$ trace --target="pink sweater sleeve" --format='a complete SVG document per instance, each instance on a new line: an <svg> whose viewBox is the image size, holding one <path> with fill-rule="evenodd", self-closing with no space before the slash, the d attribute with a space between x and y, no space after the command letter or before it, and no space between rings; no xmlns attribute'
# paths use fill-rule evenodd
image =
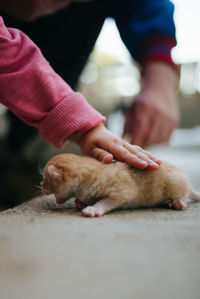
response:
<svg viewBox="0 0 200 299"><path fill-rule="evenodd" d="M56 74L42 55L38 48L27 36L17 29L10 28L6 28L2 19L0 16L0 102L6 106L22 120L29 125L38 128L41 136L47 141L58 148L62 147L68 136L76 131L85 131L90 129L99 123L105 121L104 117L89 105L82 95L73 91L60 76Z"/></svg>

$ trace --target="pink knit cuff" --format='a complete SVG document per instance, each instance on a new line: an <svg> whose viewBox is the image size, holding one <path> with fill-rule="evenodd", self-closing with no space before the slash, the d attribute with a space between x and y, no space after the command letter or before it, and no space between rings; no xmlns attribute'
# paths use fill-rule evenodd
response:
<svg viewBox="0 0 200 299"><path fill-rule="evenodd" d="M43 139L50 143L57 148L61 148L66 141L67 137L76 131L83 132L89 130L98 124L98 123L105 122L105 118L98 112L88 104L84 97L79 93L74 93L58 103L47 115L41 122L39 128L39 132Z"/></svg>

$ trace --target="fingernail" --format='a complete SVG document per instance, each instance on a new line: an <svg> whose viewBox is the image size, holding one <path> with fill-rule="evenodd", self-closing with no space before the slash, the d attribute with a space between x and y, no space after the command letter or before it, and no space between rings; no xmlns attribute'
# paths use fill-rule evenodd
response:
<svg viewBox="0 0 200 299"><path fill-rule="evenodd" d="M149 165L159 166L160 165L152 161L151 162L150 160Z"/></svg>
<svg viewBox="0 0 200 299"><path fill-rule="evenodd" d="M139 160L140 163L144 165L148 165L148 163L147 162L143 160Z"/></svg>
<svg viewBox="0 0 200 299"><path fill-rule="evenodd" d="M101 162L107 164L105 163L112 162L113 156L109 155L110 154L106 154L101 158Z"/></svg>

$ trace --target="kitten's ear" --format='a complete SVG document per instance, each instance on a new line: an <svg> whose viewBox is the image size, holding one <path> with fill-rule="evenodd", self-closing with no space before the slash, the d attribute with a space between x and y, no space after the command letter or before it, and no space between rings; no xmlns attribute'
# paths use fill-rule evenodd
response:
<svg viewBox="0 0 200 299"><path fill-rule="evenodd" d="M50 165L49 167L48 165L47 171L50 176L55 180L57 181L61 181L63 176L62 175L61 169L60 171L57 167L53 166L55 165Z"/></svg>

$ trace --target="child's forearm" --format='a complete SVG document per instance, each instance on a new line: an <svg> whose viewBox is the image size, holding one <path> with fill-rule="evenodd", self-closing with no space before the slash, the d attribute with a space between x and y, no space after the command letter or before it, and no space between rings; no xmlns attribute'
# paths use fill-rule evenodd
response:
<svg viewBox="0 0 200 299"><path fill-rule="evenodd" d="M10 28L6 28L2 19L0 16L0 92L1 94L0 101L22 120L29 125L38 128L40 135L48 142L58 148L62 147L69 135L75 132L81 132L88 131L99 123L105 121L105 117L90 106L82 95L73 91L70 87L60 76L55 73L49 64L42 55L38 47L22 32L16 29Z"/></svg>

